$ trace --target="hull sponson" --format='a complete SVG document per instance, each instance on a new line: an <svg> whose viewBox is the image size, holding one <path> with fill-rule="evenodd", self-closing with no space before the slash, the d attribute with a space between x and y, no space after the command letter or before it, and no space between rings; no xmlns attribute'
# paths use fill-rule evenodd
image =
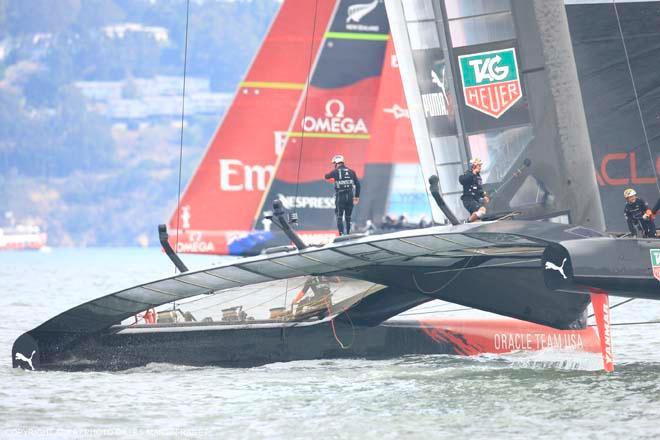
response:
<svg viewBox="0 0 660 440"><path fill-rule="evenodd" d="M321 315L327 320L355 308L357 321L373 325L424 301L423 296L440 299L560 329L584 328L590 288L602 288L601 284L589 285L591 279L606 279L609 294L660 300L660 292L648 261L653 240L598 238L585 238L588 234L597 237L598 233L581 227L543 222L505 221L431 228L365 237L319 247L252 257L135 286L80 305L60 314L22 336L15 344L24 356L32 350L66 351L69 344L77 344L81 338L92 337L148 308L201 295L220 295L242 287L309 275L313 278L330 277L341 283L360 280L376 284L343 300L345 305ZM625 257L625 264L621 265L620 255ZM294 325L303 325L309 321L300 321Z"/></svg>
<svg viewBox="0 0 660 440"><path fill-rule="evenodd" d="M139 367L155 362L195 366L252 367L269 363L302 360L351 358L380 359L411 355L441 354L458 355L474 355L484 353L502 353L518 350L538 350L551 347L572 349L589 352L598 352L599 346L595 330L591 328L572 331L561 331L509 319L425 319L421 320L394 320L375 327L354 326L345 320L335 321L336 340L330 323L326 322L303 326L279 325L242 327L228 325L162 326L114 327L102 333L69 338L61 334L36 334L36 339L26 335L17 341L12 354L38 352L39 356L32 356L32 367L39 370L117 370ZM30 368L16 360L14 367Z"/></svg>

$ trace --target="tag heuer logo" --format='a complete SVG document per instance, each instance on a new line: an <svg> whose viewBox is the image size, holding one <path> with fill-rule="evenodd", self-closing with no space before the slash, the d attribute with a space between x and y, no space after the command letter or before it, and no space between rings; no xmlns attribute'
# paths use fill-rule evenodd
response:
<svg viewBox="0 0 660 440"><path fill-rule="evenodd" d="M660 281L660 249L651 249L650 252L651 256L652 268L654 277L659 281Z"/></svg>
<svg viewBox="0 0 660 440"><path fill-rule="evenodd" d="M467 106L493 117L498 118L516 103L522 96L521 86L518 73L515 48L506 49L459 56L458 58L465 101Z"/></svg>

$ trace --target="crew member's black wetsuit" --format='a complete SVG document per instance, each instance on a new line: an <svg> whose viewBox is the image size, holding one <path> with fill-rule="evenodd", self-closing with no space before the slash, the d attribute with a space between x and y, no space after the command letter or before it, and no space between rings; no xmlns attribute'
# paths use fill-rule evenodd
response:
<svg viewBox="0 0 660 440"><path fill-rule="evenodd" d="M656 238L656 228L653 219L644 219L643 216L649 208L649 205L641 198L637 197L633 203L627 202L624 211L629 229L632 235L637 235L637 231L635 227L636 223L640 225L644 232L644 236L650 238Z"/></svg>
<svg viewBox="0 0 660 440"><path fill-rule="evenodd" d="M479 209L479 208L483 206L483 199L485 196L482 183L482 179L479 173L474 174L470 168L463 175L459 176L459 181L463 187L463 193L461 197L464 206L471 215Z"/></svg>
<svg viewBox="0 0 660 440"><path fill-rule="evenodd" d="M346 234L350 234L351 224L351 216L353 208L353 197L360 198L360 183L354 171L341 164L340 166L325 175L325 179L334 179L335 195L335 210L337 221L337 227L340 235ZM345 230L344 227L344 217L345 219Z"/></svg>

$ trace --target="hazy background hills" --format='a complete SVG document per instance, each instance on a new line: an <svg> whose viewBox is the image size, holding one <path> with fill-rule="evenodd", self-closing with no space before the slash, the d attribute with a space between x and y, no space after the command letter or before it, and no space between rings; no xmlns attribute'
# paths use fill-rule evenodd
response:
<svg viewBox="0 0 660 440"><path fill-rule="evenodd" d="M49 233L49 245L135 245L146 236L153 245L157 243L156 225L166 221L176 205L178 177L186 13L186 0L0 0L0 226L5 212L12 211L17 222L39 225ZM190 9L183 160L183 186L190 177L280 4L277 0L191 0Z"/></svg>

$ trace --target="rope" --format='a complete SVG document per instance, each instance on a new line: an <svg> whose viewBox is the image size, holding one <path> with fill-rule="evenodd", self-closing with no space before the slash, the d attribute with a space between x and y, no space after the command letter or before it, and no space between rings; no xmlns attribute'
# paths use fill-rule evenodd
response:
<svg viewBox="0 0 660 440"><path fill-rule="evenodd" d="M189 24L189 20L190 0L186 0L186 23L185 32L184 55L183 78L182 101L180 137L180 154L179 159L178 182L177 211L176 240L175 251L178 250L180 214L182 167L182 156L184 132L185 104L186 83L187 67L188 38ZM175 266L175 275L177 271Z"/></svg>
<svg viewBox="0 0 660 440"><path fill-rule="evenodd" d="M303 116L302 120L304 121L307 113L307 107L309 91L312 73L313 53L315 38L318 9L318 0L316 0L315 4L312 37L310 45L308 69L305 92L305 98L303 108ZM299 194L300 173L302 158L305 136L305 125L302 123L302 133L299 157L297 166L296 183L296 189L294 201L294 209L297 214L297 198Z"/></svg>
<svg viewBox="0 0 660 440"><path fill-rule="evenodd" d="M444 284L440 288L430 291L426 291L421 288L417 281L414 273L412 274L412 278L415 285L418 290L422 293L427 295L434 294L442 290L453 282L465 269L473 258L471 255L466 261L464 266L460 269L456 269L457 272Z"/></svg>
<svg viewBox="0 0 660 440"><path fill-rule="evenodd" d="M626 300L625 300L609 308L611 310L619 306L627 303L637 298L631 298ZM594 315L596 314L592 314L587 317L589 318L596 316Z"/></svg>
<svg viewBox="0 0 660 440"><path fill-rule="evenodd" d="M611 323L610 326L626 326L639 325L656 324L660 324L660 321L647 321L643 322L633 322L615 323ZM596 327L596 324L591 324L590 327Z"/></svg>
<svg viewBox="0 0 660 440"><path fill-rule="evenodd" d="M403 313L397 316L407 316L424 315L432 313L436 314L441 313L446 313L464 311L473 311L476 309L464 307L466 308L462 308L443 310L433 309L419 312Z"/></svg>
<svg viewBox="0 0 660 440"><path fill-rule="evenodd" d="M643 115L633 74L625 41L618 11L616 3L616 0L612 0L619 30L630 77L633 89L635 100L639 115L647 148L649 153L649 160L653 162L653 154L650 145L645 123L644 122ZM656 184L659 194L660 192L660 183L657 172L654 167L652 167L656 180Z"/></svg>
<svg viewBox="0 0 660 440"><path fill-rule="evenodd" d="M355 341L355 328L349 314L345 310L341 313L344 313L348 319L350 323L352 331L352 336L351 341L348 345L344 345L338 336L336 330L334 321L337 315L330 320L331 327L334 337L336 341L343 350L350 349ZM330 304L327 295L324 299L329 316L332 315L331 305Z"/></svg>

